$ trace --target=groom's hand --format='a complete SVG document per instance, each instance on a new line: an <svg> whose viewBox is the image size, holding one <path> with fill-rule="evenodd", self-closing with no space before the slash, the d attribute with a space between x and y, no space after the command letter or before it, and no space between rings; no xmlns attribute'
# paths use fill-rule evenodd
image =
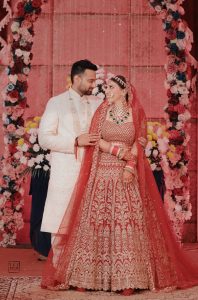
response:
<svg viewBox="0 0 198 300"><path fill-rule="evenodd" d="M96 145L96 142L99 141L100 137L98 134L92 134L87 133L83 134L79 136L78 137L78 145L79 147L88 146L92 146Z"/></svg>

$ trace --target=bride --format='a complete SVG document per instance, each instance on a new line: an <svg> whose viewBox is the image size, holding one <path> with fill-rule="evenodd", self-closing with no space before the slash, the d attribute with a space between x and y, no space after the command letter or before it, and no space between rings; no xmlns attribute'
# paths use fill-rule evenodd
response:
<svg viewBox="0 0 198 300"><path fill-rule="evenodd" d="M42 280L42 287L52 289L68 289L75 286L78 290L92 289L90 290L120 291L123 295L131 295L135 289L144 289L155 290L169 288L183 288L198 285L198 268L195 267L176 242L163 207L151 170L138 139L146 136L146 120L144 112L136 96L134 88L127 86L126 80L123 76L119 75L109 79L106 90L106 100L100 105L93 118L90 131L94 133L99 133L101 138L95 147L90 147L86 150L79 177L72 195L69 206L66 212L53 245L53 249L48 258Z"/></svg>

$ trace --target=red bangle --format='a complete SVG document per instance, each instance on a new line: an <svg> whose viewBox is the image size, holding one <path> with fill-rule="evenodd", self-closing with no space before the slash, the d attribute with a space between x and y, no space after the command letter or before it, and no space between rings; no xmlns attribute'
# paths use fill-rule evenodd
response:
<svg viewBox="0 0 198 300"><path fill-rule="evenodd" d="M113 145L115 146L111 147L110 152L112 155L117 156L119 154L120 148L119 146Z"/></svg>

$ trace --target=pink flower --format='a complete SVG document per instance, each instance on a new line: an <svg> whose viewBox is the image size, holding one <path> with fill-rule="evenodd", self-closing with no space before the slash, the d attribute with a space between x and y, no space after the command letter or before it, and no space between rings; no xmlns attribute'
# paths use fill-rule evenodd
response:
<svg viewBox="0 0 198 300"><path fill-rule="evenodd" d="M175 107L174 105L174 110L178 112L180 114L184 113L186 109L185 108L183 105L179 104L178 103Z"/></svg>
<svg viewBox="0 0 198 300"><path fill-rule="evenodd" d="M7 127L8 132L14 132L16 129L15 125L13 124L9 124Z"/></svg>
<svg viewBox="0 0 198 300"><path fill-rule="evenodd" d="M166 35L168 39L173 40L175 39L177 35L176 36L176 31L172 29L170 29L168 30Z"/></svg>
<svg viewBox="0 0 198 300"><path fill-rule="evenodd" d="M24 27L28 29L31 27L32 27L32 23L30 21L26 20L24 20L21 25L21 27Z"/></svg>
<svg viewBox="0 0 198 300"><path fill-rule="evenodd" d="M181 72L185 72L187 69L187 64L184 62L180 62L179 67L178 65L178 70Z"/></svg>
<svg viewBox="0 0 198 300"><path fill-rule="evenodd" d="M16 134L20 136L24 135L25 131L26 130L22 127L18 127L20 128L16 129Z"/></svg>
<svg viewBox="0 0 198 300"><path fill-rule="evenodd" d="M170 63L167 67L167 72L170 73L176 73L177 71L177 67L173 62L171 65Z"/></svg>
<svg viewBox="0 0 198 300"><path fill-rule="evenodd" d="M12 205L11 201L6 201L5 207L3 211L5 216L11 216L13 214L13 210L10 208Z"/></svg>
<svg viewBox="0 0 198 300"><path fill-rule="evenodd" d="M168 64L171 64L175 62L176 57L173 55L169 55L168 58Z"/></svg>
<svg viewBox="0 0 198 300"><path fill-rule="evenodd" d="M176 29L178 26L178 22L174 20L172 20L171 24L172 28Z"/></svg>
<svg viewBox="0 0 198 300"><path fill-rule="evenodd" d="M10 107L5 107L5 111L7 115L10 115L12 112L12 108Z"/></svg>

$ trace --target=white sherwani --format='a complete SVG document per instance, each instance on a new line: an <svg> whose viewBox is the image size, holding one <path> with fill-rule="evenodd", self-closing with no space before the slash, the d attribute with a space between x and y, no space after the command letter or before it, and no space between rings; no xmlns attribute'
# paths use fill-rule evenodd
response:
<svg viewBox="0 0 198 300"><path fill-rule="evenodd" d="M51 171L46 202L45 205L41 229L41 231L55 233L57 232L69 202L74 186L79 173L81 163L81 159L76 160L74 153L74 144L76 136L77 136L88 131L93 114L101 102L97 97L91 96L81 96L71 88L69 90L55 97L51 98L47 104L46 109L41 119L38 136L41 147L46 148L51 150ZM81 148L77 156L82 158L83 147Z"/></svg>

